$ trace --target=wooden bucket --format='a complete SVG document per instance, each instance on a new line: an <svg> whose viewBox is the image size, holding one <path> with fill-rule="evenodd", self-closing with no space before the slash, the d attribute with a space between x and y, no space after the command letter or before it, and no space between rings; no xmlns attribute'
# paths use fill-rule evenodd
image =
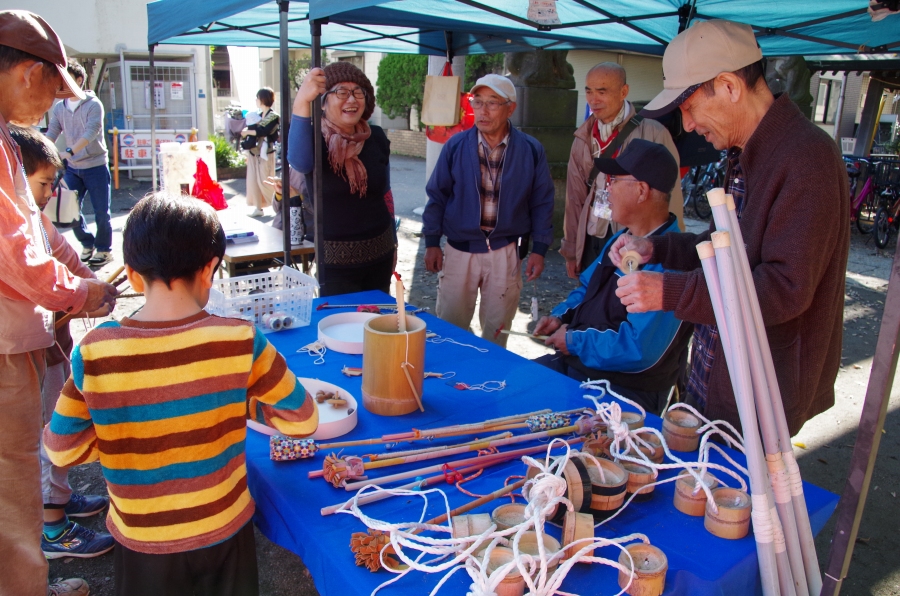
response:
<svg viewBox="0 0 900 596"><path fill-rule="evenodd" d="M686 452L698 450L700 436L695 432L701 427L701 420L691 413L681 409L666 411L662 425L662 433L668 447L672 450Z"/></svg>
<svg viewBox="0 0 900 596"><path fill-rule="evenodd" d="M675 490L673 502L674 506L680 511L688 515L698 517L705 515L707 497L705 491L701 490L696 494L692 494L695 486L695 478L689 474L685 473L678 477L675 484ZM701 477L702 481L712 490L718 485L718 481L708 473L704 473Z"/></svg>
<svg viewBox="0 0 900 596"><path fill-rule="evenodd" d="M706 506L704 525L707 530L714 535L722 538L736 540L745 537L749 532L751 517L751 500L749 495L744 491L737 489L722 487L712 490L712 495L718 509L718 513L713 513L708 502Z"/></svg>
<svg viewBox="0 0 900 596"><path fill-rule="evenodd" d="M654 470L648 467L629 462L619 462L628 473L628 478L626 486L626 491L628 495L638 493L632 501L645 501L651 498L655 487L642 488L656 481L657 474Z"/></svg>
<svg viewBox="0 0 900 596"><path fill-rule="evenodd" d="M556 555L561 550L561 546L558 540L544 532L542 536L546 557L548 562L547 571L548 576L554 572L559 564L559 558L551 562L550 559ZM519 551L539 559L539 549L536 531L528 531L522 533L519 543ZM537 577L540 572L539 566L532 577Z"/></svg>
<svg viewBox="0 0 900 596"><path fill-rule="evenodd" d="M563 545L570 545L573 541L594 537L594 520L592 515L573 511L571 512L567 511L564 517L562 536ZM565 551L565 559L569 559L588 544L587 542L568 547ZM593 556L593 549L581 556Z"/></svg>
<svg viewBox="0 0 900 596"><path fill-rule="evenodd" d="M520 524L525 520L525 511L526 505L517 503L507 503L494 509L490 517L491 521L497 525L498 530L505 530Z"/></svg>
<svg viewBox="0 0 900 596"><path fill-rule="evenodd" d="M586 467L580 458L574 458L569 459L563 471L563 477L566 481L567 487L564 496L571 501L575 511L587 512L590 508L592 496L590 476ZM567 510L565 506L560 503L550 520L555 523L561 523ZM529 466L526 476L529 479L534 478L539 472L537 468Z"/></svg>
<svg viewBox="0 0 900 596"><path fill-rule="evenodd" d="M605 514L616 510L623 504L626 494L626 486L628 478L628 473L620 464L606 459L597 459L603 470L603 477L595 463L590 460L583 461L587 467L591 483L591 502L590 506L591 512Z"/></svg>
<svg viewBox="0 0 900 596"><path fill-rule="evenodd" d="M406 314L408 333L398 333L398 318L396 314L387 314L368 319L364 324L362 391L363 406L374 414L393 416L407 414L418 409L415 391L421 398L424 375L424 360L426 325L420 318ZM412 388L401 364L409 361L408 371L413 384Z"/></svg>
<svg viewBox="0 0 900 596"><path fill-rule="evenodd" d="M495 587L494 592L497 596L523 596L525 589L525 580L517 568L513 567L500 583ZM511 549L504 547L495 547L491 552L487 565L487 572L489 576L498 568L514 560L514 554Z"/></svg>
<svg viewBox="0 0 900 596"><path fill-rule="evenodd" d="M625 592L631 596L659 596L664 592L665 578L668 567L667 556L658 548L649 544L639 543L625 547L634 564L634 576L630 586ZM631 574L619 570L618 579L619 586L624 589ZM631 568L628 555L622 551L617 562L627 568Z"/></svg>

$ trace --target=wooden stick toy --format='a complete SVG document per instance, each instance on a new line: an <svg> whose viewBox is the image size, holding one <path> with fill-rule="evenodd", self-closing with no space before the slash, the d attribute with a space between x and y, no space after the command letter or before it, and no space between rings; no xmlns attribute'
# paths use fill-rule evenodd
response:
<svg viewBox="0 0 900 596"><path fill-rule="evenodd" d="M114 273L108 277L105 281L117 287L126 281L127 277L123 277L117 280L124 270L124 266L121 266L116 269ZM59 319L55 322L55 329L59 329L73 318L77 313L69 313Z"/></svg>
<svg viewBox="0 0 900 596"><path fill-rule="evenodd" d="M501 325L495 333L494 336L495 340L502 332L504 334L520 336L529 337L534 339L543 340L547 339L550 336L542 335L536 335L525 332L522 332L504 329L504 325Z"/></svg>
<svg viewBox="0 0 900 596"><path fill-rule="evenodd" d="M640 254L633 250L629 250L622 256L621 263L621 270L626 273L631 273L637 270L640 266L642 258Z"/></svg>

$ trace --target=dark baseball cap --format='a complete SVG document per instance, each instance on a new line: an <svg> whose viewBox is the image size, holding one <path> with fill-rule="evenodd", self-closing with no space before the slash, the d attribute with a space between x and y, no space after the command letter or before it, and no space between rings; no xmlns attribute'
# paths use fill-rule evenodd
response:
<svg viewBox="0 0 900 596"><path fill-rule="evenodd" d="M84 92L67 71L67 56L63 45L59 37L49 24L40 16L25 10L0 11L0 45L11 47L27 53L53 64L64 81L63 89L56 94L56 98L67 98L76 97L83 100L86 96Z"/></svg>
<svg viewBox="0 0 900 596"><path fill-rule="evenodd" d="M595 158L594 162L599 171L608 175L630 175L641 182L645 182L652 188L665 193L672 192L678 178L678 165L674 158L667 148L663 145L642 139L632 139L616 158Z"/></svg>

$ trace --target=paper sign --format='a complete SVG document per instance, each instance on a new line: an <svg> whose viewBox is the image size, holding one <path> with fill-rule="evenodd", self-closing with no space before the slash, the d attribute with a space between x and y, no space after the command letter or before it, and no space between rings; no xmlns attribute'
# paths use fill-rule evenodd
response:
<svg viewBox="0 0 900 596"><path fill-rule="evenodd" d="M161 81L156 81L154 85L154 100L156 109L165 109L165 102L164 83ZM144 81L144 105L145 109L150 109L150 81Z"/></svg>
<svg viewBox="0 0 900 596"><path fill-rule="evenodd" d="M170 100L184 100L183 91L183 82L170 82Z"/></svg>

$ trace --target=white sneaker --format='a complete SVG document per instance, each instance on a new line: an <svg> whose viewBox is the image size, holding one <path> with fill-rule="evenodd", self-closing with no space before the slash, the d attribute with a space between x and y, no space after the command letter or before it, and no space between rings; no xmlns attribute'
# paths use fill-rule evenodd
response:
<svg viewBox="0 0 900 596"><path fill-rule="evenodd" d="M88 264L93 267L101 267L113 261L113 257L110 251L98 251L93 257L89 259Z"/></svg>
<svg viewBox="0 0 900 596"><path fill-rule="evenodd" d="M48 586L48 596L88 596L90 592L89 586L83 579L77 578L58 580Z"/></svg>
<svg viewBox="0 0 900 596"><path fill-rule="evenodd" d="M262 217L264 214L263 210L259 208L255 208L249 215L249 217Z"/></svg>
<svg viewBox="0 0 900 596"><path fill-rule="evenodd" d="M82 249L80 259L82 262L86 262L90 260L94 253L94 247L86 247Z"/></svg>

